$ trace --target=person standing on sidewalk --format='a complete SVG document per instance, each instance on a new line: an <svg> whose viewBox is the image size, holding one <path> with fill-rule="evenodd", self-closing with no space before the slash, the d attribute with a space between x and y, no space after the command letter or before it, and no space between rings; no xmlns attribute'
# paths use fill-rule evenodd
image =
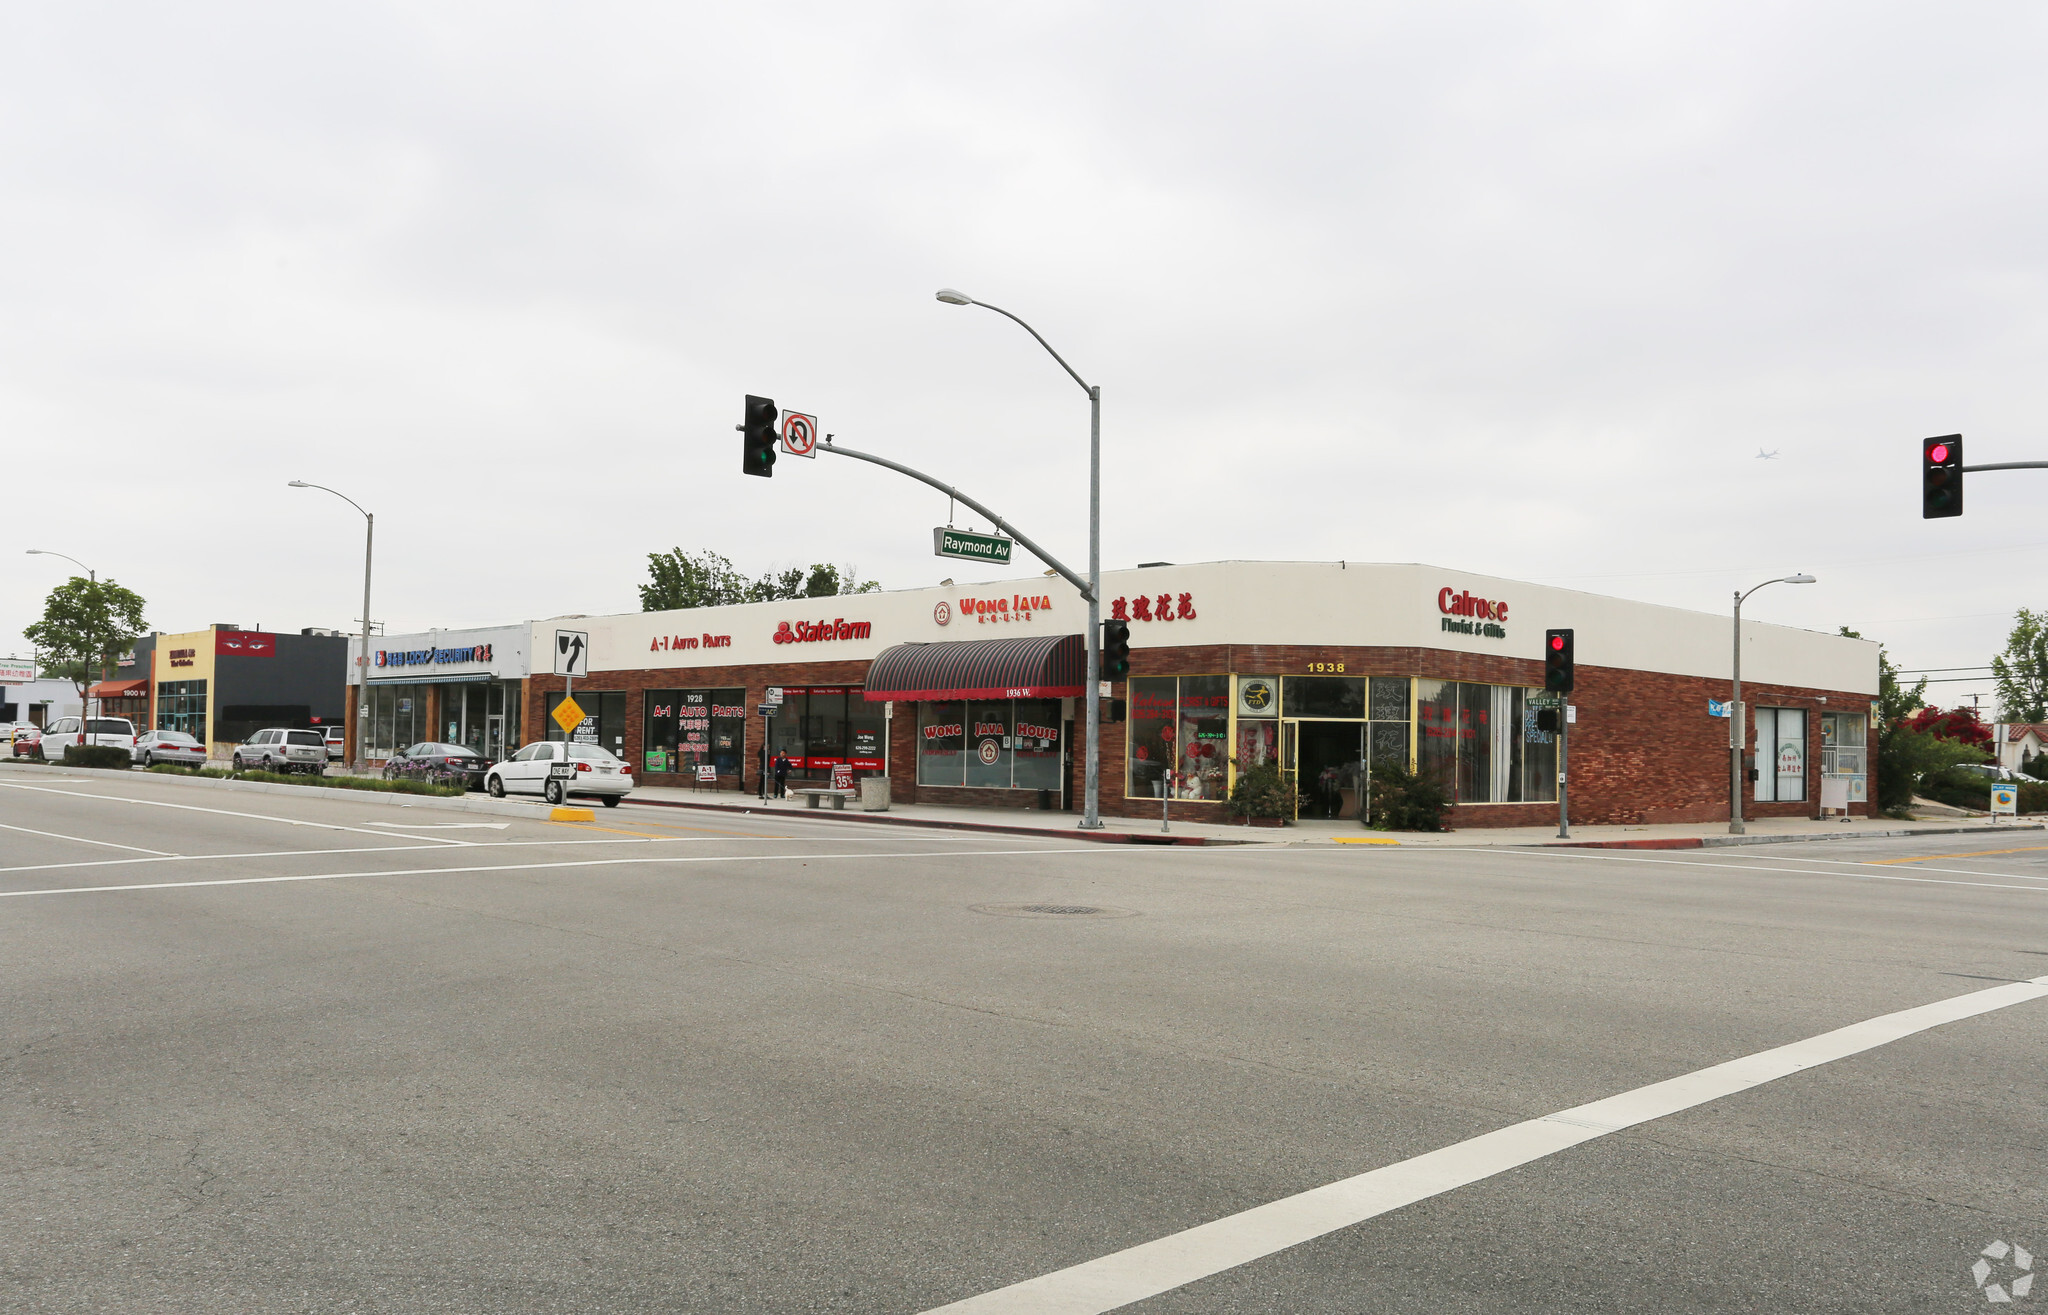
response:
<svg viewBox="0 0 2048 1315"><path fill-rule="evenodd" d="M773 773L775 785L775 798L786 798L786 784L790 768L790 762L786 755L776 754L773 765Z"/></svg>

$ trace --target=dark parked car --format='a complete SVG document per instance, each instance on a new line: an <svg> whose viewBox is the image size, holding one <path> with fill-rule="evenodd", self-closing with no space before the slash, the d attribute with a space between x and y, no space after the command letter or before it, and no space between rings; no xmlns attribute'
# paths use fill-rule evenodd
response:
<svg viewBox="0 0 2048 1315"><path fill-rule="evenodd" d="M483 789L485 776L494 761L460 745L423 741L410 746L387 760L382 773L386 779L411 779L446 785L460 785L467 789Z"/></svg>

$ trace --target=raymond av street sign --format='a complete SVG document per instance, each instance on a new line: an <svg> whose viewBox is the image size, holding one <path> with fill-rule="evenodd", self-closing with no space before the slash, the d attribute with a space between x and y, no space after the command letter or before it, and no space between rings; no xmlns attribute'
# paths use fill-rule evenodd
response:
<svg viewBox="0 0 2048 1315"><path fill-rule="evenodd" d="M947 527L934 527L935 555L998 564L1008 564L1011 559L1012 540L1000 536L958 531Z"/></svg>

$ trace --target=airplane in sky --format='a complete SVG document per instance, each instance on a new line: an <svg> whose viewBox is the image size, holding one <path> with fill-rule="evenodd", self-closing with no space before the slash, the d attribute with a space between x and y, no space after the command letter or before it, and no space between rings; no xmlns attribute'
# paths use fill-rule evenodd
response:
<svg viewBox="0 0 2048 1315"><path fill-rule="evenodd" d="M1778 459L1779 453L1778 449L1767 452L1760 447L1755 459L1764 460Z"/></svg>

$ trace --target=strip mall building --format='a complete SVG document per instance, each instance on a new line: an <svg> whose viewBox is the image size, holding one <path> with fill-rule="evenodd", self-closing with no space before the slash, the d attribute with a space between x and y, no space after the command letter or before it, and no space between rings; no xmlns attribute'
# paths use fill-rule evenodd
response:
<svg viewBox="0 0 2048 1315"><path fill-rule="evenodd" d="M1101 809L1109 814L1221 821L1238 770L1277 760L1298 782L1302 816L1355 816L1372 766L1390 760L1439 774L1456 792L1453 826L1524 825L1556 820L1557 743L1536 719L1545 628L1573 628L1578 672L1568 739L1571 819L1586 823L1703 822L1727 816L1729 721L1714 712L1729 697L1730 619L1719 616L1412 564L1215 562L1105 573L1103 614L1131 621L1132 677L1111 690L1126 716L1102 727ZM835 765L889 777L896 802L1078 808L1081 785L1085 604L1056 577L996 583L534 623L531 653L552 653L556 629L587 631L589 672L573 692L589 716L575 736L621 750L645 783L756 791L765 747L794 761L797 778L825 778ZM1867 814L1878 659L1875 643L1745 621L1743 669L1754 777L1744 788L1748 817L1814 815L1826 794ZM541 659L524 687L523 725L549 728L564 683ZM772 719L760 715L772 687L784 693Z"/></svg>

